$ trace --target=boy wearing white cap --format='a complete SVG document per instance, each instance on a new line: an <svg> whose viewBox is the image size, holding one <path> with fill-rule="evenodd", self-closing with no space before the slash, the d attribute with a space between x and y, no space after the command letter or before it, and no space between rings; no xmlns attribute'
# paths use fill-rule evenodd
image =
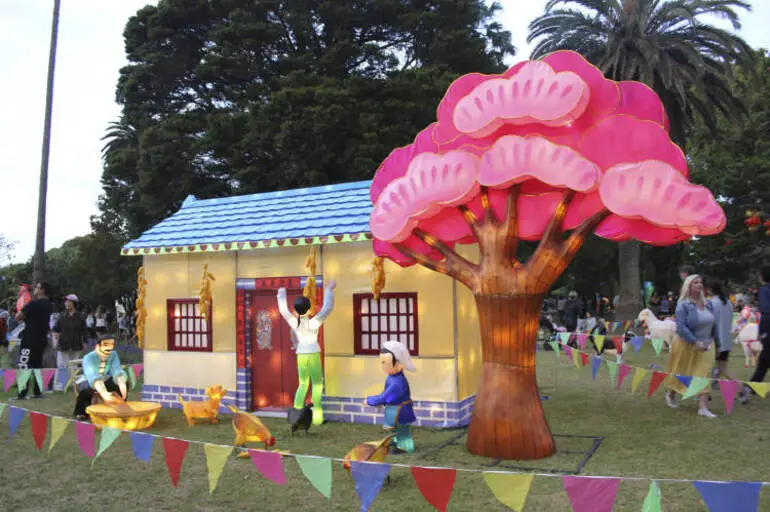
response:
<svg viewBox="0 0 770 512"><path fill-rule="evenodd" d="M393 441L396 447L393 452L414 452L415 446L411 433L410 424L416 421L408 382L402 370L414 372L416 369L405 345L399 341L388 341L382 344L380 356L381 369L388 375L386 379L384 392L378 395L367 397L364 402L370 406L385 406L385 413L384 424L386 429L394 429L395 435Z"/></svg>

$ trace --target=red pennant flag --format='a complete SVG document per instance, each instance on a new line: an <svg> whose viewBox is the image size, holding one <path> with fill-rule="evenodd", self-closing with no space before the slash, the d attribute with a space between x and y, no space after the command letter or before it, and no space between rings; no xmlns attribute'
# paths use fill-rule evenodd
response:
<svg viewBox="0 0 770 512"><path fill-rule="evenodd" d="M583 366L587 365L589 359L589 355L587 353L581 352L580 354Z"/></svg>
<svg viewBox="0 0 770 512"><path fill-rule="evenodd" d="M621 388L624 381L627 376L630 372L632 368L628 365L624 363L620 365L619 370L619 375L617 388L618 390Z"/></svg>
<svg viewBox="0 0 770 512"><path fill-rule="evenodd" d="M140 379L139 378L143 370L143 364L135 364L133 365L132 365L136 379Z"/></svg>
<svg viewBox="0 0 770 512"><path fill-rule="evenodd" d="M95 458L95 427L92 423L76 422L76 433L80 449L85 455L91 459Z"/></svg>
<svg viewBox="0 0 770 512"><path fill-rule="evenodd" d="M665 378L667 373L661 372L657 372L657 371L653 373L651 380L647 397L650 398L651 396L657 389Z"/></svg>
<svg viewBox="0 0 770 512"><path fill-rule="evenodd" d="M430 468L416 467L412 466L410 469L417 485L424 498L434 507L441 512L445 512L451 497L455 483L456 477L456 470L447 468Z"/></svg>
<svg viewBox="0 0 770 512"><path fill-rule="evenodd" d="M177 487L183 460L189 444L187 441L183 440L167 438L163 438L163 442L166 464L173 486Z"/></svg>
<svg viewBox="0 0 770 512"><path fill-rule="evenodd" d="M33 438L37 446L38 450L42 450L44 439L47 431L48 417L44 414L37 412L29 411Z"/></svg>
<svg viewBox="0 0 770 512"><path fill-rule="evenodd" d="M42 376L44 385L44 389L48 389L50 382L54 375L55 371L54 369L43 369L42 372Z"/></svg>
<svg viewBox="0 0 770 512"><path fill-rule="evenodd" d="M615 346L615 348L618 353L622 353L624 340L624 336L612 336L612 341Z"/></svg>

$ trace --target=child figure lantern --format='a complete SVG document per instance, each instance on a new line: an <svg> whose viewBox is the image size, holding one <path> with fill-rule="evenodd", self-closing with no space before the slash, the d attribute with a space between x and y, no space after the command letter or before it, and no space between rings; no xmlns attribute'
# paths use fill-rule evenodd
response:
<svg viewBox="0 0 770 512"><path fill-rule="evenodd" d="M542 299L591 233L615 241L635 239L654 245L665 245L720 232L726 223L725 214L707 189L689 183L686 156L669 138L667 117L658 95L641 83L611 81L576 52L558 51L539 61L523 61L500 75L468 74L452 83L437 109L437 121L418 134L413 143L393 151L378 168L369 192L374 206L370 220L375 253L403 266L419 265L451 277L469 288L475 297L480 322L483 372L469 428L467 447L472 454L501 459L540 459L554 454L554 442L540 402L535 373L536 336ZM540 241L532 256L525 261L518 260L518 241ZM457 244L478 244L476 262L455 251Z"/></svg>
<svg viewBox="0 0 770 512"><path fill-rule="evenodd" d="M94 393L98 393L104 402L108 404L120 403L127 398L127 374L122 368L118 355L115 351L115 340L113 335L103 335L99 339L94 350L84 356L82 363L83 375L75 382L78 392L74 416L82 420L87 417L86 409L91 403ZM114 392L119 392L120 398L115 396Z"/></svg>
<svg viewBox="0 0 770 512"><path fill-rule="evenodd" d="M278 289L277 297L279 310L285 321L289 324L298 342L296 346L299 384L294 401L294 408L299 410L303 409L309 386L312 382L313 424L318 425L322 424L324 420L321 404L323 389L323 371L321 361L321 350L318 341L318 333L324 321L332 311L334 304L334 290L337 284L333 281L326 286L323 307L315 316L310 317L311 303L307 297L298 297L294 304L294 313L289 311L286 300L286 288Z"/></svg>
<svg viewBox="0 0 770 512"><path fill-rule="evenodd" d="M410 424L416 421L408 382L404 374L404 370L412 372L417 371L406 346L399 341L388 341L382 344L380 359L381 368L387 376L384 390L382 394L371 396L365 399L366 404L370 406L385 406L385 413L384 424L386 428L394 430L394 437L393 441L399 451L411 453L415 451L415 445L412 437Z"/></svg>

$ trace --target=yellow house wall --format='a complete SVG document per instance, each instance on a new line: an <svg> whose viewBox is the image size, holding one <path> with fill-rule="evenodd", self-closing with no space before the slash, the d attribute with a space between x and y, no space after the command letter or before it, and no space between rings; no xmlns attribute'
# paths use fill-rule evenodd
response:
<svg viewBox="0 0 770 512"><path fill-rule="evenodd" d="M475 300L472 293L464 285L457 283L456 288L457 305L458 351L457 365L458 369L458 399L462 400L476 393L482 373L481 346L479 322ZM478 262L478 245L458 246L458 252L471 261Z"/></svg>

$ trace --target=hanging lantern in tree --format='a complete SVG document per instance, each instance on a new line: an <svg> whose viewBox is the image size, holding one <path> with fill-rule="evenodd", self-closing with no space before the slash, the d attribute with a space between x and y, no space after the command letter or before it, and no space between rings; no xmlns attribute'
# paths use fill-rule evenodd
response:
<svg viewBox="0 0 770 512"><path fill-rule="evenodd" d="M379 256L374 258L372 266L372 290L375 301L379 299L382 290L384 289L385 285L384 258Z"/></svg>
<svg viewBox="0 0 770 512"><path fill-rule="evenodd" d="M316 293L317 289L316 286L317 256L316 246L312 246L310 254L305 261L305 267L308 271L308 277L303 292L303 296L309 299L310 303L310 309L308 313L311 315L315 313L316 305Z"/></svg>
<svg viewBox="0 0 770 512"><path fill-rule="evenodd" d="M204 264L199 294L199 306L201 315L206 322L210 321L210 314L213 295L211 284L215 279L213 275L208 272L208 264Z"/></svg>
<svg viewBox="0 0 770 512"><path fill-rule="evenodd" d="M136 319L136 333L138 348L143 348L144 346L146 321L147 311L146 313L145 303L147 282L145 278L144 269L142 265L137 272L137 289L136 310L137 314Z"/></svg>

